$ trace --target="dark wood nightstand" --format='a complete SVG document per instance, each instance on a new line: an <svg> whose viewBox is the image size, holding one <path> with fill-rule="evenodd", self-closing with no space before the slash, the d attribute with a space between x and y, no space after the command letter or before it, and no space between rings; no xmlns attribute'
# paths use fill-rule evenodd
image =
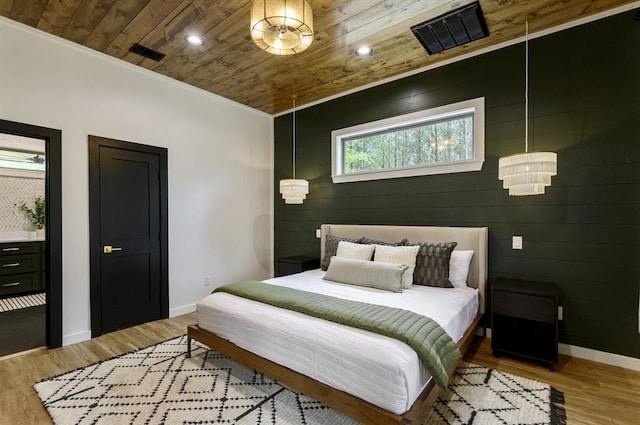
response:
<svg viewBox="0 0 640 425"><path fill-rule="evenodd" d="M279 258L276 275L279 277L301 272L303 271L315 269L320 267L320 260L321 259L307 256L290 256L290 257Z"/></svg>
<svg viewBox="0 0 640 425"><path fill-rule="evenodd" d="M491 346L495 356L499 353L515 354L535 360L547 362L551 371L558 362L558 313L559 299L558 292L555 286L549 283L525 281L510 279L498 279L492 286L492 339Z"/></svg>

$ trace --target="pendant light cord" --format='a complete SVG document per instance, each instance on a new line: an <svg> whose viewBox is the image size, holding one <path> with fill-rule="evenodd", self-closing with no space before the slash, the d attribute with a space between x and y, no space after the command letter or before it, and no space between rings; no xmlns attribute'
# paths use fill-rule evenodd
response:
<svg viewBox="0 0 640 425"><path fill-rule="evenodd" d="M529 56L528 33L528 21L526 21L525 50L525 153L528 153L528 97L529 75Z"/></svg>
<svg viewBox="0 0 640 425"><path fill-rule="evenodd" d="M292 142L293 148L293 179L297 178L296 177L295 175L296 165L296 97L294 94L293 99L293 132L292 136L293 144Z"/></svg>

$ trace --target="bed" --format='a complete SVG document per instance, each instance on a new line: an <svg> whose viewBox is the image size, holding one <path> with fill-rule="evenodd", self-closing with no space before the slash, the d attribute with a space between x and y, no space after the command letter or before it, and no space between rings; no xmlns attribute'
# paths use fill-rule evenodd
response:
<svg viewBox="0 0 640 425"><path fill-rule="evenodd" d="M425 417L440 391L411 349L405 344L384 336L288 311L224 293L215 293L198 302L198 324L188 327L188 356L194 339L307 395L320 401L365 424L419 424ZM391 242L406 239L411 243L426 242L457 242L456 250L473 250L466 283L468 287L447 289L415 286L391 297L379 290L323 281L324 271L315 270L265 281L267 283L320 292L327 287L328 295L374 303L383 298L386 304L419 310L435 299L433 317L453 338L463 354L468 349L483 315L487 269L487 228L351 225L325 225L321 226L321 256L325 253L327 237L364 238ZM439 294L444 294L453 301L439 301ZM452 314L449 305L456 305L457 314Z"/></svg>

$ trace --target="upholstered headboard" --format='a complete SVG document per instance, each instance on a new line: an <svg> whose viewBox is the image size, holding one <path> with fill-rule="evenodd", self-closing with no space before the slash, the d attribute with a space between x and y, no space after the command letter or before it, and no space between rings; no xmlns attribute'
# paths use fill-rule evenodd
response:
<svg viewBox="0 0 640 425"><path fill-rule="evenodd" d="M414 243L421 242L457 242L456 250L473 250L474 252L467 281L468 286L478 288L480 295L480 312L484 314L485 306L485 295L487 278L488 238L488 227L475 228L469 227L443 227L421 226L396 226L374 225L350 225L322 224L321 229L321 259L325 251L325 239L328 234L344 237L353 238L365 237L392 242L401 240L405 238Z"/></svg>

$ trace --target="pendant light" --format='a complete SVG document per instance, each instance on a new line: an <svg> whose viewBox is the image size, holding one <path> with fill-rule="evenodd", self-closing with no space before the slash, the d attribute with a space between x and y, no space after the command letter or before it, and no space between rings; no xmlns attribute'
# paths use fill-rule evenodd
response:
<svg viewBox="0 0 640 425"><path fill-rule="evenodd" d="M290 55L298 53L308 48L314 39L312 10L306 0L253 0L251 10L250 32L252 40L262 49L269 53L280 55Z"/></svg>
<svg viewBox="0 0 640 425"><path fill-rule="evenodd" d="M292 119L293 123L292 139L293 153L292 157L293 159L293 178L280 180L280 192L286 204L302 204L306 196L309 192L309 184L307 180L301 179L296 179L295 173L296 167L296 109L296 95L293 98L293 115Z"/></svg>
<svg viewBox="0 0 640 425"><path fill-rule="evenodd" d="M498 178L503 181L503 187L509 190L509 195L514 196L523 196L545 194L545 187L551 185L551 176L557 175L557 156L555 152L528 152L528 91L529 69L528 22L526 22L525 55L525 153L522 153L500 158L499 165Z"/></svg>

